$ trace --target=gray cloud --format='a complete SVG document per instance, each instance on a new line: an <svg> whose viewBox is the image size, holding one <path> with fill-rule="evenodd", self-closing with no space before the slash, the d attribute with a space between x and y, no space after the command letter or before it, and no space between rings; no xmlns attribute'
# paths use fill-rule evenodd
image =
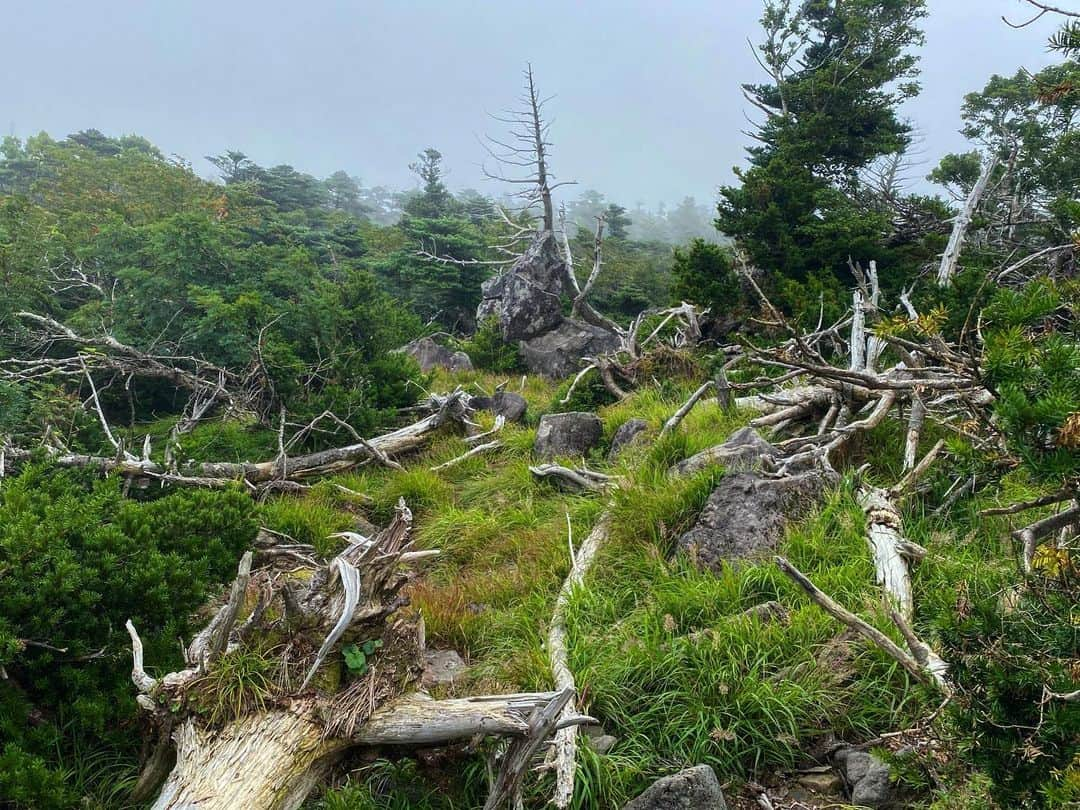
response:
<svg viewBox="0 0 1080 810"><path fill-rule="evenodd" d="M496 191L482 179L479 134L498 131L485 115L510 105L519 91L523 63L532 61L542 90L551 95L556 173L627 204L677 200L688 193L707 200L741 160L750 109L739 93L739 83L760 78L746 41L757 36L758 0L613 0L525 2L518 0L390 0L282 2L278 0L161 1L109 0L93 3L5 2L4 72L0 103L11 132L22 137L44 129L57 136L92 126L111 134L139 132L166 150L193 159L199 172L211 172L200 156L238 147L262 164L289 163L321 177L342 168L371 184L412 185L407 165L418 150L433 144L445 154L452 186ZM965 146L957 131L962 95L983 85L990 74L1046 64L1045 41L1052 22L1012 31L999 17L1024 18L1020 0L930 0L922 95L904 110L920 130L926 171L939 155Z"/></svg>

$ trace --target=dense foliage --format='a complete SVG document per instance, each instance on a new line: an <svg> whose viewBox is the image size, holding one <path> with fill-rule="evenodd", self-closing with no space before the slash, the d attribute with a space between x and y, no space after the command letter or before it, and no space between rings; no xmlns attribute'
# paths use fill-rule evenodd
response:
<svg viewBox="0 0 1080 810"><path fill-rule="evenodd" d="M256 529L252 501L241 491L187 491L144 502L124 497L119 480L90 481L68 473L48 472L36 466L5 482L0 491L0 667L7 676L0 682L0 797L24 807L61 808L80 806L83 791L117 791L120 797L131 787L132 759L138 740L133 722L136 710L130 679L130 647L124 624L130 618L142 634L149 660L164 667L180 658L176 638L188 639L200 625L191 616L234 571L242 550L251 544Z"/></svg>
<svg viewBox="0 0 1080 810"><path fill-rule="evenodd" d="M693 197L668 210L629 209L586 189L562 211L579 276L600 262L591 304L623 324L645 309L685 299L711 308L711 338L728 343L749 330L770 341L752 279L796 321L831 323L849 312L853 269L876 265L883 301L864 313L890 361L969 372L977 394L928 388L915 394L963 403L924 435L946 448L901 505L906 536L929 550L914 576L918 610L911 623L948 660L954 693L946 708L875 647L852 641L773 566L752 560L710 572L674 550L724 471L716 467L682 479L668 474L673 463L721 442L753 415L725 405L701 404L671 435L655 436L706 375L729 362L710 342L636 358L640 387L618 398L598 375L559 384L525 376L517 346L502 342L495 322L474 322L482 284L518 245L504 240L527 217L476 191L451 192L438 149L418 154L414 191L371 189L343 170L321 180L287 165L263 167L235 149L208 158L221 180L209 182L144 139L85 130L58 141L45 134L0 145L0 360L104 351L71 335L42 339L22 312L36 313L79 335L103 335L164 360L218 368L255 392L247 408L219 408L183 436L185 459L243 461L285 453L284 435L328 409L342 419L303 434L306 447L375 431L434 386L521 390L530 414L576 409L599 412L606 450L616 429L636 416L653 438L611 457L596 447L584 461L620 481L604 498L562 490L532 475L532 422L501 426L493 456L470 455L463 437L441 433L406 466L374 464L256 502L241 487L168 493L132 482L53 470L48 457L69 450L117 454L174 430L193 397L172 379L90 370L0 376L0 806L44 808L122 807L134 780L138 739L125 620L139 627L151 666L167 670L261 526L330 554L343 531L386 520L402 497L416 514L416 547L441 552L409 590L433 645L459 649L471 663L460 689L548 689L552 677L541 637L576 543L608 508L610 533L595 574L569 600L568 650L584 703L618 738L607 755L582 745L575 807L617 807L662 773L704 761L732 780L796 768L838 739L860 742L901 726L935 737L921 793L942 792L941 806L1072 807L1080 800L1080 703L1072 695L1080 676L1080 573L1075 524L1040 540L1028 571L1009 552L1018 528L1076 503L1080 476L1080 193L1080 27L1070 22L1050 42L1064 60L1037 73L993 78L962 107L973 151L945 156L929 177L954 199L909 195L900 179L913 128L897 111L915 92L924 0L766 0L759 58L770 79L743 89L764 117L736 185L721 188L716 233ZM866 517L850 471L816 512L790 526L778 548L838 601L886 627L866 548ZM486 790L484 761L470 750L445 761L365 762L345 787L317 799L327 809L473 806ZM844 462L869 479L900 477L901 421L885 421L854 443ZM930 278L958 207L992 161L989 190L977 203L953 279L938 285ZM426 375L394 347L437 330L480 371ZM224 699L201 708L223 721L244 677L269 677L266 661L254 654L213 671ZM760 376L788 369L786 355L771 368L747 362L731 375L748 392ZM836 360L840 331L815 344L824 364ZM360 672L374 650L351 644L345 664ZM4 454L10 446L43 446L11 469ZM748 612L764 603L784 605L782 621Z"/></svg>
<svg viewBox="0 0 1080 810"><path fill-rule="evenodd" d="M816 297L804 288L807 282L831 289L831 277L849 284L848 261L878 261L885 286L893 290L907 281L934 252L933 233L899 233L895 228L896 209L901 202L910 217L935 207L933 202L904 194L897 183L897 167L910 142L910 125L898 116L898 106L917 92L917 57L911 49L924 41L918 25L926 13L924 2L867 0L837 4L816 0L767 2L762 22L767 39L759 46L759 60L770 75L770 83L744 85L744 94L764 115L749 151L749 167L735 169L740 184L721 188L717 228L734 238L775 289L778 303L791 312L817 311Z"/></svg>

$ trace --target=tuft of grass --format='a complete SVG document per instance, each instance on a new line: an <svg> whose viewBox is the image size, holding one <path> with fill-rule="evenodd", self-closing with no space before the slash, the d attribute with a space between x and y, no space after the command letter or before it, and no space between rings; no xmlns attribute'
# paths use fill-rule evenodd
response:
<svg viewBox="0 0 1080 810"><path fill-rule="evenodd" d="M217 660L207 673L194 683L191 699L195 707L206 719L211 726L223 725L249 713L265 711L275 692L274 679L277 663L274 657L265 651L248 647L240 647Z"/></svg>
<svg viewBox="0 0 1080 810"><path fill-rule="evenodd" d="M747 563L712 574L679 557L668 559L671 543L712 487L705 476L679 483L637 479L638 488L617 506L611 538L585 587L576 594L569 609L571 666L588 698L587 710L621 738L613 757L594 758L590 779L604 795L604 806L618 806L653 779L674 768L705 762L715 767L722 778L746 777L765 769L794 767L814 741L829 732L858 740L912 716L922 703L920 693L893 662L858 640L837 641L840 627L810 602L771 563ZM863 516L850 487L844 487L811 518L790 530L781 550L838 600L874 618L883 630L889 625L877 606L878 595L865 542ZM792 608L788 624L743 616L746 608L773 598ZM590 807L587 788L576 800L579 807ZM633 760L632 777L626 774L626 760Z"/></svg>
<svg viewBox="0 0 1080 810"><path fill-rule="evenodd" d="M424 615L430 645L456 647L471 664L467 678L449 689L455 694L551 688L544 640L556 595L569 568L567 518L577 545L609 504L613 514L609 540L568 609L569 655L587 712L599 718L620 742L605 756L581 746L575 808L617 808L657 777L690 764L709 763L723 780L745 778L765 770L795 767L825 734L858 742L926 715L934 698L880 651L850 634L813 604L769 560L747 561L713 574L672 553L678 537L691 526L724 472L714 468L685 479L668 476L670 465L725 439L752 415L720 409L712 398L700 402L674 434L656 441L660 428L701 381L683 378L641 388L624 401L599 407L606 441L587 464L621 477L623 485L612 494L568 494L529 474L534 429L508 424L498 436L501 449L436 473L428 468L465 452L465 442L449 434L407 460L406 472L370 466L337 480L371 498L367 517L382 523L402 496L415 513L415 545L442 551L407 589L413 605ZM905 534L930 549L930 557L914 570L918 632L933 644L937 625L968 589L992 593L1008 570L1000 539L1006 524L976 519L975 505L942 519L907 508ZM895 631L883 613L865 536L865 519L849 479L809 517L788 529L780 551L833 597L894 637ZM479 806L487 786L483 760L475 756L453 771L463 778L427 794L437 784L406 764L384 765L358 773L350 787L327 794L321 806L335 810L410 807L426 810ZM344 507L318 489L280 509L279 522L304 523L307 538L338 525L325 510ZM882 427L855 449L852 460L873 454L884 485L898 477L902 445L893 427ZM633 417L645 418L652 441L629 449L612 465L602 453L623 421ZM505 376L435 372L433 390L474 386L490 392ZM524 390L532 417L552 409L560 393L545 381L529 377ZM786 623L746 614L745 610L774 599L790 609ZM528 806L541 806L551 796L548 778L530 781ZM402 773L415 782L412 794L390 787ZM1010 495L1031 487L1017 478ZM928 479L937 491L951 483Z"/></svg>
<svg viewBox="0 0 1080 810"><path fill-rule="evenodd" d="M260 505L259 510L260 521L268 528L289 535L298 542L312 544L322 555L329 555L337 550L337 541L331 539L329 535L353 528L355 521L352 515L342 509L339 500L326 489L318 487L301 497L282 496Z"/></svg>

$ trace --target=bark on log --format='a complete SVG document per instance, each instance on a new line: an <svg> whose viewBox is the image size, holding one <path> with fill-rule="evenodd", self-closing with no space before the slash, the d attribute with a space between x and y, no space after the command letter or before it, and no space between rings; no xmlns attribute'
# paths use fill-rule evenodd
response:
<svg viewBox="0 0 1080 810"><path fill-rule="evenodd" d="M411 694L379 707L350 739L327 737L312 702L301 702L292 708L247 716L216 732L201 729L193 720L186 721L173 733L177 749L177 761L152 810L233 810L239 806L255 810L292 810L299 806L338 756L351 746L401 745L418 748L452 743L481 735L521 737L529 732L529 714L560 696L561 692L516 694L434 701L421 693ZM589 720L570 713L559 720L577 723Z"/></svg>

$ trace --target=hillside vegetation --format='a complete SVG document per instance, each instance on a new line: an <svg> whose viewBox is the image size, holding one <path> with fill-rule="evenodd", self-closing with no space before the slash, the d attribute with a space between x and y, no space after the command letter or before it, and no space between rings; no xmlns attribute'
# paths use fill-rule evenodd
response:
<svg viewBox="0 0 1080 810"><path fill-rule="evenodd" d="M261 167L237 150L213 156L214 181L136 135L6 138L0 151L0 777L0 807L9 808L430 810L558 807L651 810L670 775L694 773L734 808L910 807L931 810L1080 806L1080 213L1078 12L1028 4L1061 20L1051 68L992 79L962 106L971 152L944 156L930 176L943 195L914 194L902 183L913 135L898 106L916 94L925 3L911 0L765 2L758 55L768 79L743 90L762 118L736 184L721 188L714 234L691 198L664 215L630 211L590 189L559 206L544 104L532 69L494 153L515 196L450 191L437 149L419 152L413 191L367 188L343 170L321 180L288 166Z"/></svg>

